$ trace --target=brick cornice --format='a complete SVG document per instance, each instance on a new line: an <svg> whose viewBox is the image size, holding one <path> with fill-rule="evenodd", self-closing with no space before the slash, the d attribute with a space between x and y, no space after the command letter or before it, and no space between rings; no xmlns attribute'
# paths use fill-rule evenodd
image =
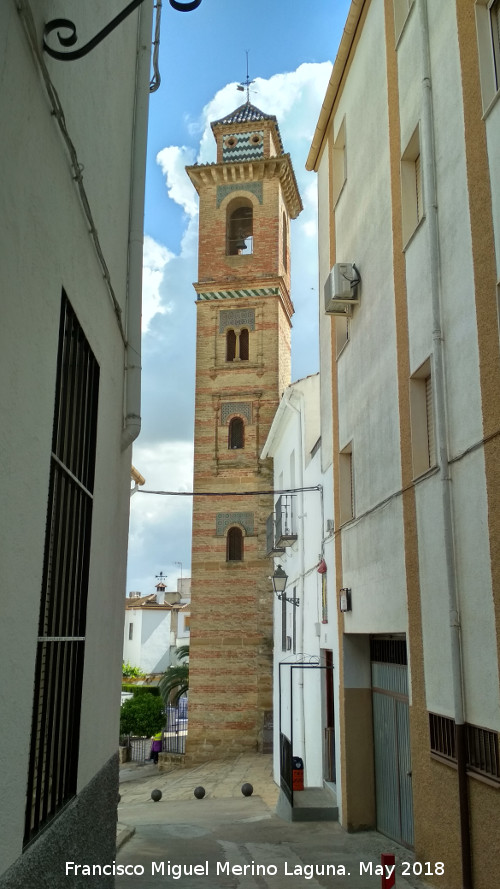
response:
<svg viewBox="0 0 500 889"><path fill-rule="evenodd" d="M278 156L235 163L208 164L187 166L186 171L199 195L206 186L212 186L242 183L242 185L252 182L277 178L280 182L286 206L291 218L296 219L303 207L289 153Z"/></svg>

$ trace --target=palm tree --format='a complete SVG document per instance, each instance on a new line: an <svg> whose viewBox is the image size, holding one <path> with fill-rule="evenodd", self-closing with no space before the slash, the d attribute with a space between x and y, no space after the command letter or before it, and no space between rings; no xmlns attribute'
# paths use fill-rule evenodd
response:
<svg viewBox="0 0 500 889"><path fill-rule="evenodd" d="M176 705L181 697L186 694L189 688L189 664L186 662L170 666L165 672L159 682L159 690L164 702L165 706ZM184 645L176 649L177 661L188 660L189 656L189 645Z"/></svg>

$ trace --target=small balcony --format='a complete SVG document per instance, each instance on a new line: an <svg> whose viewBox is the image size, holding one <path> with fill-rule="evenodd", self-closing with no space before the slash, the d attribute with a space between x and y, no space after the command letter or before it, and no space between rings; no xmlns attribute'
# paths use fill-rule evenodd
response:
<svg viewBox="0 0 500 889"><path fill-rule="evenodd" d="M293 495L281 495L278 499L276 503L275 538L275 545L278 547L287 547L292 545L297 539L295 507L295 499Z"/></svg>
<svg viewBox="0 0 500 889"><path fill-rule="evenodd" d="M275 522L275 514L271 512L266 522L266 552L267 556L279 555L285 553L285 547L276 545L275 533L276 529Z"/></svg>

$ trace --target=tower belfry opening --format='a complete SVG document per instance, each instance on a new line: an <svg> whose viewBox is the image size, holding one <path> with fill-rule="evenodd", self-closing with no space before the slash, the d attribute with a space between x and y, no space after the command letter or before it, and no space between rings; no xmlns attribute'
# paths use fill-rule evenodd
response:
<svg viewBox="0 0 500 889"><path fill-rule="evenodd" d="M276 118L261 111L249 101L249 91L244 104L211 125L217 147L216 163L189 166L186 170L199 196L199 241L198 280L195 284L197 313L194 472L194 491L215 494L193 498L192 581L190 660L190 716L187 755L192 761L211 759L253 750L268 751L272 742L272 594L266 550L266 520L273 507L272 495L242 496L244 491L272 489L272 462L259 458L282 393L291 380L290 336L293 307L290 294L289 225L303 208L289 155L285 154Z"/></svg>

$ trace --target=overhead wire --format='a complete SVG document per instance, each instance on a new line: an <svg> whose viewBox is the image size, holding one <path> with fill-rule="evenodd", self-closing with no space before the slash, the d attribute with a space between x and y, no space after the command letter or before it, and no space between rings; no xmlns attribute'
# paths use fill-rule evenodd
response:
<svg viewBox="0 0 500 889"><path fill-rule="evenodd" d="M268 495L280 495L314 491L322 491L322 486L320 485L306 487L282 489L273 489L250 491L223 491L219 492L211 491L206 492L180 491L164 491L140 488L136 493L147 494L153 494L165 496L188 496L192 497L205 496L223 497L230 496L245 496Z"/></svg>

